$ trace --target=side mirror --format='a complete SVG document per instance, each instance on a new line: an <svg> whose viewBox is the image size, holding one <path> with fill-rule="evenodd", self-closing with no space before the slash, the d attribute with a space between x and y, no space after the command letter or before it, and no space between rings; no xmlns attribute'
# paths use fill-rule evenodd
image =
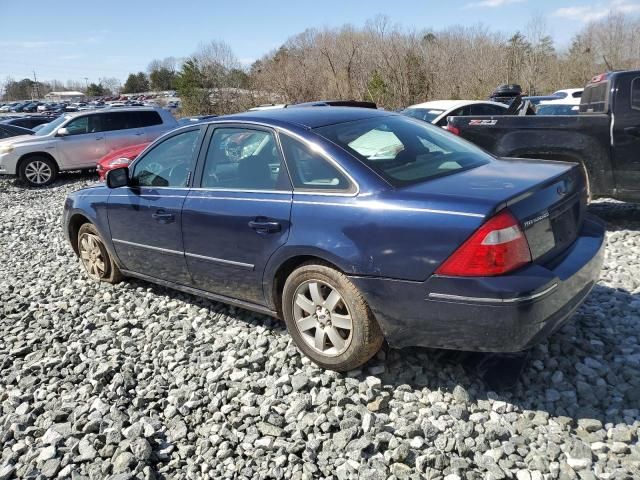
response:
<svg viewBox="0 0 640 480"><path fill-rule="evenodd" d="M108 171L106 175L106 183L109 188L117 188L129 185L129 174L128 167L121 167Z"/></svg>
<svg viewBox="0 0 640 480"><path fill-rule="evenodd" d="M57 136L65 136L69 135L69 133L68 129L63 127L64 128L59 128L56 133Z"/></svg>

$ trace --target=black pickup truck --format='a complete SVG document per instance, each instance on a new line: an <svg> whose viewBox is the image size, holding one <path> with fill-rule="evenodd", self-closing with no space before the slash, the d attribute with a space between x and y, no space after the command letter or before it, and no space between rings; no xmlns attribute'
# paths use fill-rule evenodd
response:
<svg viewBox="0 0 640 480"><path fill-rule="evenodd" d="M568 116L481 116L449 117L446 129L474 143L497 156L546 159L577 162L582 164L589 183L591 197L606 196L626 201L640 201L640 70L607 73L596 76L587 84L582 96L578 115Z"/></svg>

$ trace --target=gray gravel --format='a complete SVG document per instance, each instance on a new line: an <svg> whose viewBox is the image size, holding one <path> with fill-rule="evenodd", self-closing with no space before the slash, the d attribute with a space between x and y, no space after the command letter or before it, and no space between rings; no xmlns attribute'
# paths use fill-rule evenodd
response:
<svg viewBox="0 0 640 480"><path fill-rule="evenodd" d="M0 478L232 478L501 479L534 480L547 479L640 478L640 336L640 209L604 201L591 208L609 223L607 259L602 279L574 319L548 341L532 349L526 356L488 356L420 349L384 350L363 369L344 375L318 369L296 351L282 324L272 319L135 280L112 286L89 282L60 231L60 214L65 194L93 180L88 176L68 175L46 190L23 189L11 179L0 178L0 473Z"/></svg>

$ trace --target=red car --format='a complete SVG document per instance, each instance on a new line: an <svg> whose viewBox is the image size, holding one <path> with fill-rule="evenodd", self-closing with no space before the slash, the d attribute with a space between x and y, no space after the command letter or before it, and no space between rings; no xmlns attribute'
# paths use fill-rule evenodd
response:
<svg viewBox="0 0 640 480"><path fill-rule="evenodd" d="M96 168L99 175L99 180L104 181L107 172L116 168L129 165L149 144L151 142L147 142L129 146L116 150L110 152L103 157L98 163Z"/></svg>

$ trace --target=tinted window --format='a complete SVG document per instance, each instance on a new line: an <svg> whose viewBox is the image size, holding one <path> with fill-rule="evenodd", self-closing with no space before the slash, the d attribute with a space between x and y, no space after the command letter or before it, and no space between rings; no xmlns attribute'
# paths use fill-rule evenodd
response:
<svg viewBox="0 0 640 480"><path fill-rule="evenodd" d="M396 187L417 182L486 164L492 157L473 145L462 141L436 127L400 116L386 116L316 128L315 131L344 148Z"/></svg>
<svg viewBox="0 0 640 480"><path fill-rule="evenodd" d="M506 109L495 105L481 104L475 104L470 106L471 115L480 116L503 115Z"/></svg>
<svg viewBox="0 0 640 480"><path fill-rule="evenodd" d="M580 112L585 113L602 113L608 111L608 98L609 82L607 81L589 85L584 90L581 99L580 108Z"/></svg>
<svg viewBox="0 0 640 480"><path fill-rule="evenodd" d="M162 120L158 112L152 111L141 111L137 112L134 112L139 127L145 127L162 124Z"/></svg>
<svg viewBox="0 0 640 480"><path fill-rule="evenodd" d="M640 110L640 77L636 77L632 82L631 89L631 108Z"/></svg>
<svg viewBox="0 0 640 480"><path fill-rule="evenodd" d="M575 98L581 98L583 92L582 91L578 91L573 93L572 92L572 97Z"/></svg>
<svg viewBox="0 0 640 480"><path fill-rule="evenodd" d="M94 133L102 131L101 119L96 115L90 115L86 116L78 117L69 122L65 127L68 131L70 135L77 135L81 134Z"/></svg>
<svg viewBox="0 0 640 480"><path fill-rule="evenodd" d="M4 127L0 126L0 138L6 138L11 136L12 135L9 131L4 129Z"/></svg>
<svg viewBox="0 0 640 480"><path fill-rule="evenodd" d="M332 164L320 154L312 151L303 143L283 133L280 137L292 180L295 189L322 190L342 191L350 189L351 185L345 176Z"/></svg>
<svg viewBox="0 0 640 480"><path fill-rule="evenodd" d="M201 182L202 188L218 188L248 190L290 190L290 184L273 134L267 131L238 128L219 128L214 131L208 149Z"/></svg>
<svg viewBox="0 0 640 480"><path fill-rule="evenodd" d="M191 130L168 138L157 145L135 163L133 176L133 184L138 186L161 187L185 187L192 167L195 149L198 143L199 130Z"/></svg>
<svg viewBox="0 0 640 480"><path fill-rule="evenodd" d="M135 112L111 112L98 115L104 118L104 131L110 131L137 128L137 122L135 116L132 114Z"/></svg>

